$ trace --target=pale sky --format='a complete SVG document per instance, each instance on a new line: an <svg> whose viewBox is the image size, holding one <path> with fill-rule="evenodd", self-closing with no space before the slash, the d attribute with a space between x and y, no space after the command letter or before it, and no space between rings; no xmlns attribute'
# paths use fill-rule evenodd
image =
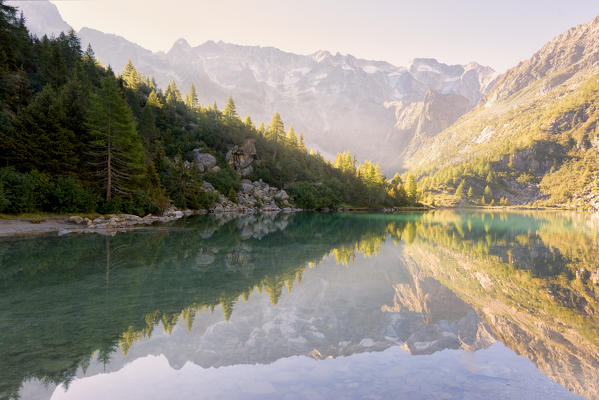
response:
<svg viewBox="0 0 599 400"><path fill-rule="evenodd" d="M500 72L529 57L548 40L570 27L593 19L599 12L599 0L434 0L250 0L160 0L53 0L64 19L77 30L85 26L120 35L153 51L167 51L178 38L185 38L193 46L212 40L248 45L274 46L283 50L301 54L309 54L321 49L349 54L362 58L387 61L397 65L407 65L410 60L417 57L433 57L445 63L463 64L472 61L491 66Z"/></svg>

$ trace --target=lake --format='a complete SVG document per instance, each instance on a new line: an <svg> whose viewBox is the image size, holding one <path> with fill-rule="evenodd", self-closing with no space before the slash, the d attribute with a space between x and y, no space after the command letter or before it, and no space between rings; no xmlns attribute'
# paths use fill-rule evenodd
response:
<svg viewBox="0 0 599 400"><path fill-rule="evenodd" d="M599 398L599 217L590 214L547 212L465 212L443 210L426 213L384 214L312 213L244 216L195 216L164 225L139 228L110 235L84 234L0 238L0 398L41 399L476 399L550 399Z"/></svg>

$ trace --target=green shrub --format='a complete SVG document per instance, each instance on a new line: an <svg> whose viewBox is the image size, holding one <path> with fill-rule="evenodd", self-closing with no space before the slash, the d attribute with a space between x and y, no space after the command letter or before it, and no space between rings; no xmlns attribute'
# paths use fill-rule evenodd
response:
<svg viewBox="0 0 599 400"><path fill-rule="evenodd" d="M71 177L59 177L54 185L49 197L49 204L53 212L63 213L86 212L94 211L97 207L98 197L84 188L79 181Z"/></svg>
<svg viewBox="0 0 599 400"><path fill-rule="evenodd" d="M336 192L327 185L323 184L315 184L307 182L299 182L289 186L287 191L293 198L296 205L302 208L309 209L336 208L340 205L341 200L337 192Z"/></svg>
<svg viewBox="0 0 599 400"><path fill-rule="evenodd" d="M2 190L4 199L3 203L5 204L2 211L9 213L19 213L40 211L46 209L48 202L48 195L52 189L52 185L47 175L44 175L37 172L25 173L18 172L11 168L5 168L0 170L0 187Z"/></svg>
<svg viewBox="0 0 599 400"><path fill-rule="evenodd" d="M239 174L233 169L229 167L226 167L215 173L206 173L204 176L204 180L212 184L220 193L224 194L228 194L230 189L237 191L239 190L241 186Z"/></svg>
<svg viewBox="0 0 599 400"><path fill-rule="evenodd" d="M186 203L184 208L197 209L207 209L211 207L219 199L217 194L213 192L204 190L199 187L193 187L188 193L186 197Z"/></svg>

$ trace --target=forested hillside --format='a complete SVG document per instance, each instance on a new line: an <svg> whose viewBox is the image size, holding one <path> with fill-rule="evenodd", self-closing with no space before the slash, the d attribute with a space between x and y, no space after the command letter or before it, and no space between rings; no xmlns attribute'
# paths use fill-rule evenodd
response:
<svg viewBox="0 0 599 400"><path fill-rule="evenodd" d="M23 16L0 0L0 166L0 213L17 213L41 211L65 213L96 211L102 213L124 212L138 214L159 213L172 204L180 208L210 208L219 198L219 193L207 188L214 188L235 203L242 187L241 174L234 168L227 154L251 142L255 149L255 161L243 178L259 180L288 191L297 206L304 208L334 208L344 205L370 207L398 206L416 202L417 194L414 180L406 189L399 176L387 181L377 166L369 162L359 165L346 153L333 165L318 154L307 150L302 137L290 126L287 131L279 114L275 114L269 126L255 127L249 115L242 122L231 97L222 112L216 105L205 107L200 105L201 94L192 86L184 97L173 82L163 91L153 79L138 73L131 62L120 75L98 62L90 46L84 52L74 32L53 38L32 36L28 33ZM218 164L207 171L197 160L197 154L210 154Z"/></svg>

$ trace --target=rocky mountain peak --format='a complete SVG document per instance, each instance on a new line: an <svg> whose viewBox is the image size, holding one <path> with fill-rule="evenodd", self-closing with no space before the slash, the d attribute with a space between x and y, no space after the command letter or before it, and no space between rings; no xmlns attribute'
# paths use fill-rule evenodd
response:
<svg viewBox="0 0 599 400"><path fill-rule="evenodd" d="M506 99L515 93L548 76L553 75L537 94L541 95L554 87L563 83L575 75L585 71L592 71L599 68L599 15L590 22L573 27L549 41L529 59L521 62L501 76L493 88L484 99L483 103L492 104Z"/></svg>
<svg viewBox="0 0 599 400"><path fill-rule="evenodd" d="M185 92L193 82L203 104L224 104L228 96L232 94L241 115L251 114L253 121L268 123L275 112L279 112L287 123L292 123L297 130L303 133L308 146L329 157L340 151L348 150L358 153L359 158L380 160L385 171L391 174L397 170L398 155L417 132L432 135L473 106L487 90L493 70L474 63L465 66L444 64L432 58L415 59L408 68L396 66L386 62L360 59L350 55L321 50L307 56L286 52L273 47L246 46L210 41L193 47L184 39L178 39L167 53L154 53L121 37L84 27L79 33L83 48L91 44L98 58L119 73L130 58L137 70L147 76L154 76L158 85L162 87L174 80L180 89ZM52 20L58 15L55 6L44 0L21 3L39 11L26 11L26 17L35 12ZM459 100L457 108L446 103L452 96L440 96L425 102L425 93L430 89L444 95L456 95ZM406 115L405 110L411 115L410 123L401 123L397 118ZM29 28L46 29L45 25L32 20ZM43 11L44 4L49 4L52 12ZM388 105L400 104L394 112ZM461 104L467 99L467 110ZM428 112L420 118L419 112Z"/></svg>
<svg viewBox="0 0 599 400"><path fill-rule="evenodd" d="M52 36L56 36L63 32L67 32L72 29L70 25L63 20L56 6L48 1L18 1L12 0L7 2L8 5L18 8L24 15L26 19L26 23L31 33L39 37L45 35Z"/></svg>

